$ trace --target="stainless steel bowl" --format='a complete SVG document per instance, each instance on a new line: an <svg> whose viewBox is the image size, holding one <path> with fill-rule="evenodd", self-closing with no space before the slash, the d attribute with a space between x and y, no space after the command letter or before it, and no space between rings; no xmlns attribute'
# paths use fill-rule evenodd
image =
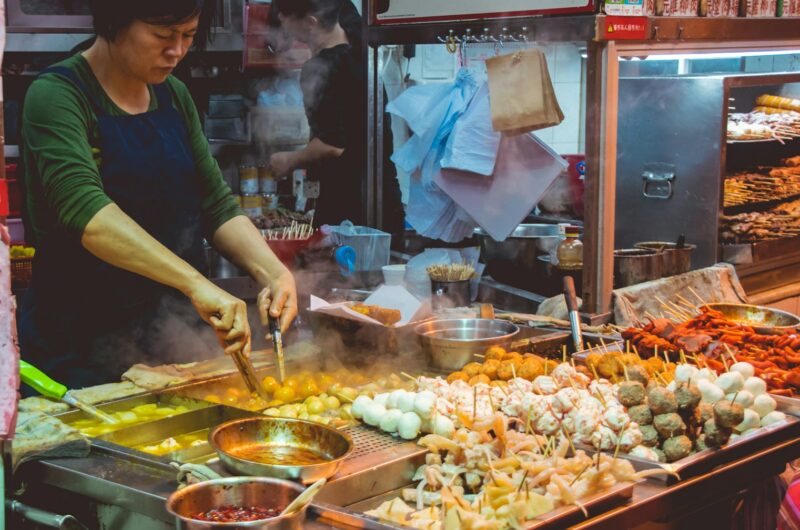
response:
<svg viewBox="0 0 800 530"><path fill-rule="evenodd" d="M449 320L437 320L421 324L415 328L415 332L420 338L421 344L431 358L431 363L434 367L447 370L459 370L468 363L473 361L476 354L483 354L490 346L508 346L512 341L514 336L520 332L519 327L512 323L500 320L480 319L451 319Z"/></svg>
<svg viewBox="0 0 800 530"><path fill-rule="evenodd" d="M265 476L298 481L308 485L322 478L329 478L337 472L342 462L352 452L353 444L349 436L330 427L320 424L303 420L284 418L261 418L256 417L226 422L214 429L209 436L210 443L217 452L224 466L235 473L252 476ZM324 456L325 462L301 465L264 463L244 458L241 453L257 447L267 449L273 448L277 451L289 449L309 450Z"/></svg>
<svg viewBox="0 0 800 530"><path fill-rule="evenodd" d="M293 482L271 478L259 477L232 477L212 480L192 485L177 491L170 496L166 505L167 511L175 517L177 530L259 529L298 530L304 527L307 506L300 510L287 515L264 520L234 523L217 523L192 519L194 515L227 505L242 506L255 506L282 510L303 491L304 487Z"/></svg>
<svg viewBox="0 0 800 530"><path fill-rule="evenodd" d="M752 327L758 334L777 334L794 333L800 325L800 317L788 312L761 306L746 304L722 303L710 303L706 306L722 313L728 319L741 324Z"/></svg>

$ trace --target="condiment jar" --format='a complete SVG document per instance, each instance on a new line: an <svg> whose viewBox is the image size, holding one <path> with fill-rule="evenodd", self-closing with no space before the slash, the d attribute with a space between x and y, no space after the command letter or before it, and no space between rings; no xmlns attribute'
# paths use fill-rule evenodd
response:
<svg viewBox="0 0 800 530"><path fill-rule="evenodd" d="M583 260L583 245L579 238L580 232L580 228L575 226L570 226L565 228L566 238L557 247L556 252L558 263L558 268L564 270L577 270L582 268Z"/></svg>
<svg viewBox="0 0 800 530"><path fill-rule="evenodd" d="M245 165L239 167L239 172L240 192L244 195L254 195L259 193L259 184L257 168L254 166L243 166Z"/></svg>
<svg viewBox="0 0 800 530"><path fill-rule="evenodd" d="M268 166L264 165L260 165L258 168L259 190L262 195L274 194L277 193L277 183L272 172Z"/></svg>
<svg viewBox="0 0 800 530"><path fill-rule="evenodd" d="M262 211L265 216L268 212L273 211L278 208L278 196L275 194L262 194Z"/></svg>
<svg viewBox="0 0 800 530"><path fill-rule="evenodd" d="M245 214L250 217L257 217L262 215L263 199L261 195L255 194L247 195L249 194L242 194L242 208Z"/></svg>

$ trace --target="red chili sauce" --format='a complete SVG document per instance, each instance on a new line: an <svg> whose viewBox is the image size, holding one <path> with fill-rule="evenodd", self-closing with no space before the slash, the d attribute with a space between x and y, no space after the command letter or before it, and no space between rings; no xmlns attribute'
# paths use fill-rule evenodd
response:
<svg viewBox="0 0 800 530"><path fill-rule="evenodd" d="M223 523L234 522L242 522L263 520L278 516L282 510L271 508L265 508L254 506L249 507L228 505L194 515L192 518L197 520Z"/></svg>

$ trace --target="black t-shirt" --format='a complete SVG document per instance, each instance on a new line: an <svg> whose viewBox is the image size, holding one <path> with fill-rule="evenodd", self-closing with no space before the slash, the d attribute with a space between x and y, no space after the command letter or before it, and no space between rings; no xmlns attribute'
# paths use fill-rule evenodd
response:
<svg viewBox="0 0 800 530"><path fill-rule="evenodd" d="M304 64L301 75L301 85L312 138L316 138L327 144L345 150L339 158L326 160L308 169L308 179L320 182L320 196L317 200L315 222L319 224L338 224L347 218L357 225L363 225L363 190L367 172L367 101L365 73L348 45L342 44L322 51Z"/></svg>

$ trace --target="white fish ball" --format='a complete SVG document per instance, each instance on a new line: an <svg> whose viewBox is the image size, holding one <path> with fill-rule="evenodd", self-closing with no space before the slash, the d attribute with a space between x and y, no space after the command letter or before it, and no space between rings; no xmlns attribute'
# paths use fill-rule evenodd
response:
<svg viewBox="0 0 800 530"><path fill-rule="evenodd" d="M705 367L699 370L695 376L695 380L702 380L700 379L707 380L713 382L718 378L716 374L711 368Z"/></svg>
<svg viewBox="0 0 800 530"><path fill-rule="evenodd" d="M748 390L742 390L738 392L732 393L726 395L726 399L733 402L735 396L735 402L741 405L745 408L749 408L753 405L754 401L754 397Z"/></svg>
<svg viewBox="0 0 800 530"><path fill-rule="evenodd" d="M382 394L378 394L373 398L373 402L374 402L386 408L387 407L387 403L390 395L389 393L380 393Z"/></svg>
<svg viewBox="0 0 800 530"><path fill-rule="evenodd" d="M767 415L775 410L777 406L776 401L772 397L767 394L761 394L754 397L754 402L752 408L758 413L761 418L763 418Z"/></svg>
<svg viewBox="0 0 800 530"><path fill-rule="evenodd" d="M724 398L725 394L721 388L719 388L715 383L704 379L699 381L697 386L701 393L702 397L701 402L706 403L713 404Z"/></svg>
<svg viewBox="0 0 800 530"><path fill-rule="evenodd" d="M365 423L372 426L379 426L382 419L386 412L386 408L379 404L373 402L365 409L363 417Z"/></svg>
<svg viewBox="0 0 800 530"><path fill-rule="evenodd" d="M418 415L412 412L408 412L403 414L398 423L398 433L401 438L408 440L414 439L419 435L422 422Z"/></svg>
<svg viewBox="0 0 800 530"><path fill-rule="evenodd" d="M416 396L416 394L412 392L407 392L398 398L397 405L398 409L405 413L414 411L414 403Z"/></svg>
<svg viewBox="0 0 800 530"><path fill-rule="evenodd" d="M740 372L728 372L718 377L716 381L716 385L723 390L725 394L738 392L744 387L744 378Z"/></svg>
<svg viewBox="0 0 800 530"><path fill-rule="evenodd" d="M674 380L680 382L687 382L691 380L694 381L696 375L699 371L697 367L687 364L680 364L676 366L675 371Z"/></svg>
<svg viewBox="0 0 800 530"><path fill-rule="evenodd" d="M754 396L756 396L767 393L767 386L765 381L759 377L751 376L746 379L744 385L744 389L750 392Z"/></svg>
<svg viewBox="0 0 800 530"><path fill-rule="evenodd" d="M393 433L397 431L398 426L398 422L403 415L403 413L396 409L392 409L387 411L381 419L379 426L384 431L389 433Z"/></svg>
<svg viewBox="0 0 800 530"><path fill-rule="evenodd" d="M365 411L368 406L372 404L372 400L367 396L361 395L356 398L352 405L351 411L355 419L362 419Z"/></svg>
<svg viewBox="0 0 800 530"><path fill-rule="evenodd" d="M737 372L741 374L744 379L754 376L755 372L754 366L749 363L745 362L737 362L730 367L730 372Z"/></svg>
<svg viewBox="0 0 800 530"><path fill-rule="evenodd" d="M744 418L742 422L734 428L737 432L742 433L750 429L759 427L761 421L758 413L751 409L744 409Z"/></svg>
<svg viewBox="0 0 800 530"><path fill-rule="evenodd" d="M764 416L761 420L761 425L766 426L770 425L784 421L786 417L785 414L779 411L773 411Z"/></svg>

